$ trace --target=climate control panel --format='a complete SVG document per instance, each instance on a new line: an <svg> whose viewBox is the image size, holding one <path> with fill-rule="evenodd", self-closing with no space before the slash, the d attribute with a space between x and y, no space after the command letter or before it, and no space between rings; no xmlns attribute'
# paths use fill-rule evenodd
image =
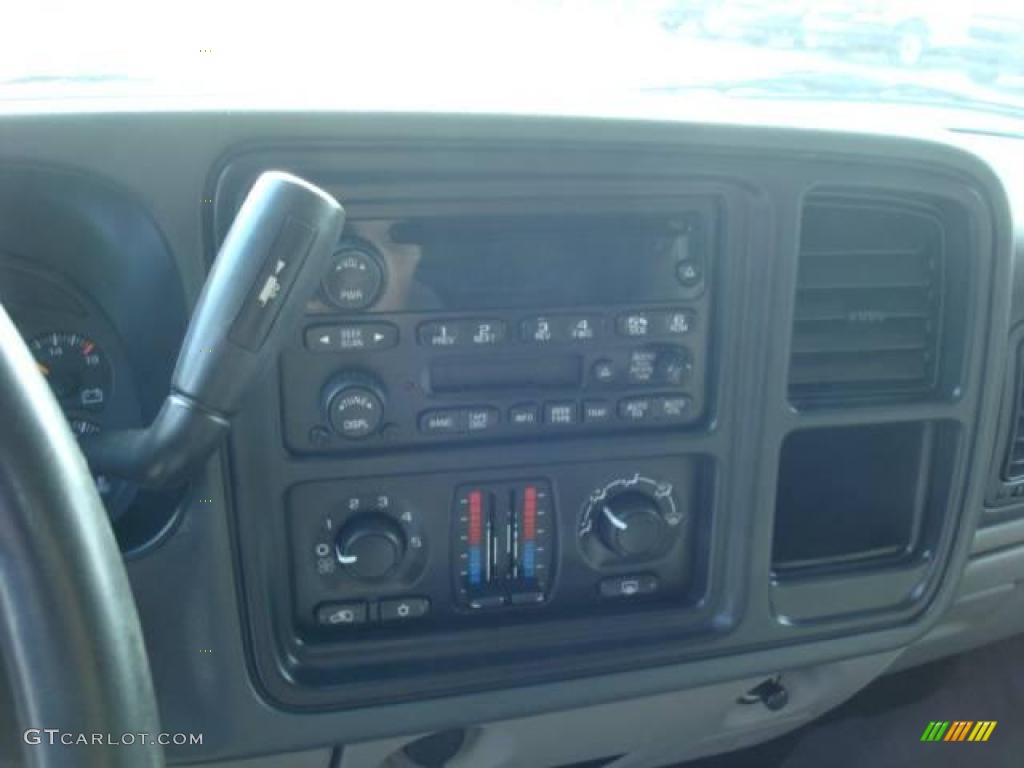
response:
<svg viewBox="0 0 1024 768"><path fill-rule="evenodd" d="M629 461L570 463L505 471L432 473L372 479L311 482L293 486L288 495L295 622L313 640L330 641L361 633L383 631L437 631L480 623L541 621L567 614L624 610L669 604L685 607L698 602L703 583L703 552L692 544L710 521L711 462L703 457L685 455L644 460L641 472Z"/></svg>

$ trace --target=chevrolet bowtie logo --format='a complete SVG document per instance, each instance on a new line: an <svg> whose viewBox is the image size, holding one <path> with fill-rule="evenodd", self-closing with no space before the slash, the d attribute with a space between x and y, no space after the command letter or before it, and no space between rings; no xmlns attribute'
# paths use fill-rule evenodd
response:
<svg viewBox="0 0 1024 768"><path fill-rule="evenodd" d="M937 741L960 742L966 741L977 742L987 741L995 728L997 721L931 721L921 737L921 741Z"/></svg>

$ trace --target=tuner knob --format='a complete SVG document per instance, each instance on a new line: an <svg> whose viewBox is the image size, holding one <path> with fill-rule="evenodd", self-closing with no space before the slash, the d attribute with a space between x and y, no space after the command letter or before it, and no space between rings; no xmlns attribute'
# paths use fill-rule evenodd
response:
<svg viewBox="0 0 1024 768"><path fill-rule="evenodd" d="M404 558L406 545L405 537L400 527L386 515L376 512L355 518L344 525L336 540L337 559L349 574L362 581L379 581L394 573Z"/></svg>
<svg viewBox="0 0 1024 768"><path fill-rule="evenodd" d="M668 533L666 523L655 500L645 493L630 491L609 498L595 511L598 534L606 547L621 557L635 559L653 555L661 548Z"/></svg>
<svg viewBox="0 0 1024 768"><path fill-rule="evenodd" d="M325 397L325 407L330 425L336 433L348 439L362 439L378 432L382 425L384 413L384 398L379 388L372 382L359 379L348 379L342 378L327 389Z"/></svg>

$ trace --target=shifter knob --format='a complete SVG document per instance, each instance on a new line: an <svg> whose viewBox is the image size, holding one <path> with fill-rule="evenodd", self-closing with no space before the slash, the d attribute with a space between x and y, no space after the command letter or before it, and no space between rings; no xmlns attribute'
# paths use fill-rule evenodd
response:
<svg viewBox="0 0 1024 768"><path fill-rule="evenodd" d="M193 314L172 380L172 390L206 409L225 416L233 415L252 382L272 363L281 344L304 309L306 301L319 285L344 223L344 211L338 202L324 191L290 174L272 171L261 175L244 201L220 249Z"/></svg>
<svg viewBox="0 0 1024 768"><path fill-rule="evenodd" d="M171 391L153 423L145 429L104 432L82 441L81 447L94 471L126 478L148 487L161 487L183 482L196 464L206 459L228 431L230 417L238 410L246 393L272 364L325 272L344 225L344 209L330 194L290 174L271 170L259 176L242 205L222 245L196 305L171 381Z"/></svg>

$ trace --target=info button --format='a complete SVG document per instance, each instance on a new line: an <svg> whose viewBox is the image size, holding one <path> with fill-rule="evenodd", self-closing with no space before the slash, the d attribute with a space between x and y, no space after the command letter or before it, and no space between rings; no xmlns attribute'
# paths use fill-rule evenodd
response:
<svg viewBox="0 0 1024 768"><path fill-rule="evenodd" d="M540 422L540 410L538 405L531 403L527 403L513 406L509 409L508 416L508 423L513 426L522 427L530 427L537 426Z"/></svg>

